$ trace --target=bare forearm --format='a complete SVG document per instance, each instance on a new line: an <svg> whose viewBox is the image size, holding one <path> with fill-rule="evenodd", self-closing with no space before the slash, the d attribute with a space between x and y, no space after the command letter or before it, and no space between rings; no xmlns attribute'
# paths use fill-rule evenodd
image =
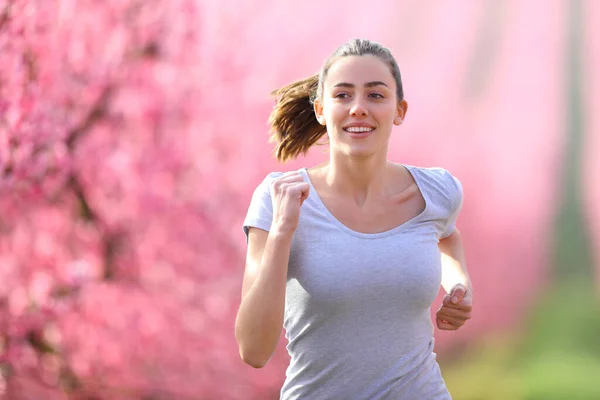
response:
<svg viewBox="0 0 600 400"><path fill-rule="evenodd" d="M242 357L247 363L255 367L263 367L272 355L278 342L283 324L286 282L292 235L288 233L281 233L273 231L269 235L265 247L258 275L242 301L236 319L235 333Z"/></svg>
<svg viewBox="0 0 600 400"><path fill-rule="evenodd" d="M466 261L460 232L456 229L450 236L440 240L439 247L442 254L442 285L448 294L456 284L462 284L471 291L473 290L466 266Z"/></svg>

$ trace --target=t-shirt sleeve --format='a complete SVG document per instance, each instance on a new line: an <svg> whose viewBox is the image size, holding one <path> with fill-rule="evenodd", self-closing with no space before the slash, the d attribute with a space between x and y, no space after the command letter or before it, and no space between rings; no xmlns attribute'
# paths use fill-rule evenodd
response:
<svg viewBox="0 0 600 400"><path fill-rule="evenodd" d="M455 177L448 173L448 188L450 195L450 204L449 215L445 227L444 231L440 238L448 237L455 230L456 226L456 222L458 218L460 212L462 208L463 200L463 190L461 182Z"/></svg>
<svg viewBox="0 0 600 400"><path fill-rule="evenodd" d="M271 226L273 215L272 201L270 189L270 183L278 176L282 173L274 172L268 175L258 186L253 193L247 213L243 223L243 230L246 236L246 240L248 240L249 227L259 228L269 232Z"/></svg>

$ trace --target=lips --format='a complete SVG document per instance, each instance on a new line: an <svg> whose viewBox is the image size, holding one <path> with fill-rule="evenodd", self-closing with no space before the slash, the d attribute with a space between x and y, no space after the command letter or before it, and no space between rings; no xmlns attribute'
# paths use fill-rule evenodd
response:
<svg viewBox="0 0 600 400"><path fill-rule="evenodd" d="M342 128L350 137L357 138L363 138L369 136L375 129L374 127L366 124L351 124Z"/></svg>

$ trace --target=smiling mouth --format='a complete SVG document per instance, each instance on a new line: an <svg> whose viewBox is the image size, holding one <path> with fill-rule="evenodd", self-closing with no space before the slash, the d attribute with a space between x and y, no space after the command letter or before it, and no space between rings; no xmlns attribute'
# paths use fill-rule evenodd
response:
<svg viewBox="0 0 600 400"><path fill-rule="evenodd" d="M367 133L372 131L376 128L368 127L347 127L349 128L344 128L344 131L351 133L359 134L362 133Z"/></svg>

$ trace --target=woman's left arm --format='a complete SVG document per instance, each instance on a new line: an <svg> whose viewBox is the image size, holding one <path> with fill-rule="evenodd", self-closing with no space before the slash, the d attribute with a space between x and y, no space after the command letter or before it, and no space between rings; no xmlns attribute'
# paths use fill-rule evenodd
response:
<svg viewBox="0 0 600 400"><path fill-rule="evenodd" d="M461 235L457 228L450 235L440 240L438 245L441 252L442 260L442 285L447 293L451 293L452 289L458 284L462 284L466 288L472 291L472 287L467 270Z"/></svg>
<svg viewBox="0 0 600 400"><path fill-rule="evenodd" d="M442 262L442 285L447 293L443 300L443 303L436 315L436 323L439 328L445 330L456 330L471 318L471 313L473 301L473 288L467 271L462 239L459 230L455 229L453 233L439 241L439 247L441 252Z"/></svg>

